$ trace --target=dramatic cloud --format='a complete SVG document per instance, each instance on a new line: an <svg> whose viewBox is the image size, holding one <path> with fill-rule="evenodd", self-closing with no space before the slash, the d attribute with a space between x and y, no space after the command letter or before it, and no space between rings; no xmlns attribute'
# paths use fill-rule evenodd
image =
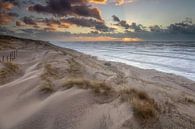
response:
<svg viewBox="0 0 195 129"><path fill-rule="evenodd" d="M176 33L187 34L195 34L195 24L193 24L191 19L187 18L185 18L187 19L183 21L178 23L172 24L169 26L168 27L168 31L172 33Z"/></svg>
<svg viewBox="0 0 195 129"><path fill-rule="evenodd" d="M14 4L9 2L0 2L0 10L11 10L14 6Z"/></svg>
<svg viewBox="0 0 195 129"><path fill-rule="evenodd" d="M125 4L134 2L134 0L116 0L116 5L120 5L118 6Z"/></svg>
<svg viewBox="0 0 195 129"><path fill-rule="evenodd" d="M107 4L112 3L113 3L118 6L125 4L131 3L135 1L136 0L87 0L88 2L100 4L104 4L109 3Z"/></svg>
<svg viewBox="0 0 195 129"><path fill-rule="evenodd" d="M35 21L30 17L24 17L22 20L25 24L30 25L37 25L36 21Z"/></svg>
<svg viewBox="0 0 195 129"><path fill-rule="evenodd" d="M99 20L103 20L102 19L100 15L100 12L97 8L93 8L89 5L87 0L49 0L46 5L37 4L29 7L30 12L31 11L34 11L40 13L45 13L52 14L56 16L77 16L90 17L95 18Z"/></svg>
<svg viewBox="0 0 195 129"><path fill-rule="evenodd" d="M118 22L120 22L120 20L117 16L113 15L113 17L112 15L113 21Z"/></svg>
<svg viewBox="0 0 195 129"><path fill-rule="evenodd" d="M111 28L107 27L103 21L99 21L92 19L78 18L69 18L67 19L63 19L62 21L72 24L74 24L78 26L85 27L95 28L97 30L103 32L109 32L113 31L113 28Z"/></svg>
<svg viewBox="0 0 195 129"><path fill-rule="evenodd" d="M11 12L11 11L14 7L15 6L14 4L15 2L11 0L4 0L0 1L0 25L7 25L11 23L15 18L15 17L19 16L15 13Z"/></svg>
<svg viewBox="0 0 195 129"><path fill-rule="evenodd" d="M60 19L56 19L50 18L52 19L47 18L43 19L33 19L30 17L25 17L21 19L23 23L25 23L27 25L36 26L40 26L39 28L41 28L41 26L45 26L46 26L46 30L56 30L58 28L68 28L72 25L74 25L82 27L86 27L97 30L98 31L105 32L109 32L114 31L114 29L106 26L104 22L102 21L92 19L80 18L73 17L69 18ZM18 24L17 22L16 24ZM19 25L21 25L20 23Z"/></svg>
<svg viewBox="0 0 195 129"><path fill-rule="evenodd" d="M0 25L7 25L11 23L14 19L16 16L17 18L17 14L9 12L0 12Z"/></svg>
<svg viewBox="0 0 195 129"><path fill-rule="evenodd" d="M108 0L87 0L92 3L105 4L107 1Z"/></svg>
<svg viewBox="0 0 195 129"><path fill-rule="evenodd" d="M149 28L151 32L163 32L165 30L163 29L162 28L162 27L158 25L152 25L154 26L150 26Z"/></svg>
<svg viewBox="0 0 195 129"><path fill-rule="evenodd" d="M112 16L113 20L114 21L118 23L116 24L115 25L125 28L126 30L131 29L135 32L140 32L145 31L145 27L143 25L139 24L136 24L134 21L132 24L128 24L125 20L121 20L116 16L114 15Z"/></svg>

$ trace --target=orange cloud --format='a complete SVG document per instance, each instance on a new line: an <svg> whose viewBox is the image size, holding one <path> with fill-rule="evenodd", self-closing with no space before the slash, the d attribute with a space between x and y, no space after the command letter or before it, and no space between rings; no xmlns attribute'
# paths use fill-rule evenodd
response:
<svg viewBox="0 0 195 129"><path fill-rule="evenodd" d="M12 23L13 18L14 17L6 13L0 12L0 25L8 25L11 21Z"/></svg>
<svg viewBox="0 0 195 129"><path fill-rule="evenodd" d="M121 5L134 2L136 0L116 0L116 5L120 6Z"/></svg>
<svg viewBox="0 0 195 129"><path fill-rule="evenodd" d="M0 2L0 8L6 10L11 10L14 6L12 3L6 2Z"/></svg>
<svg viewBox="0 0 195 129"><path fill-rule="evenodd" d="M143 41L142 39L138 38L118 38L107 36L100 36L96 37L90 36L92 37L88 36L80 36L78 37L70 37L67 39L65 40L68 41L81 41L92 42L96 41L103 42L110 42L108 41L117 42L136 42Z"/></svg>
<svg viewBox="0 0 195 129"><path fill-rule="evenodd" d="M108 1L106 0L89 0L89 2L93 3L104 4Z"/></svg>
<svg viewBox="0 0 195 129"><path fill-rule="evenodd" d="M115 1L110 3L114 3L118 6L125 4L134 2L136 0L113 0ZM109 4L108 0L88 0L88 2L100 4L106 4L108 2Z"/></svg>

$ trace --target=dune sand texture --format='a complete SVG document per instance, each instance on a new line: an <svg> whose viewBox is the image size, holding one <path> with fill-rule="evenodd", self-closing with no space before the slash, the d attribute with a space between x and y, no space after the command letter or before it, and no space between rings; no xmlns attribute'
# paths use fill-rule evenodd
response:
<svg viewBox="0 0 195 129"><path fill-rule="evenodd" d="M143 129L195 129L195 82L180 76L159 72L155 70L145 70L119 63L102 61L98 60L94 57L77 52L73 50L61 48L42 41L37 41L4 36L0 36L0 57L17 48L18 52L15 60L8 63L0 63L0 129Z"/></svg>

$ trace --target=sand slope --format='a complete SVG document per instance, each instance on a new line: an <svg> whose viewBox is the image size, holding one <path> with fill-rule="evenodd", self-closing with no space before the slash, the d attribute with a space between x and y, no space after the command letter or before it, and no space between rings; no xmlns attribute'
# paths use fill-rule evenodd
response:
<svg viewBox="0 0 195 129"><path fill-rule="evenodd" d="M19 70L6 76L6 82L1 82L0 87L0 129L130 129L140 129L144 128L149 129L195 129L195 82L179 76L163 73L153 70L145 70L119 63L99 61L94 57L88 56L72 50L60 48L47 43L47 42L28 40L10 37L0 36L0 57L17 48L18 50L18 56L12 63L18 66ZM126 101L122 103L121 98L122 94L120 94L122 89L133 89L145 92L158 106L157 114L155 118L140 119L135 113L133 103ZM101 82L109 87L106 95L98 92L94 82ZM0 65L1 70L6 67L2 62ZM81 80L86 80L93 81L93 83L83 82ZM65 86L68 81L69 85ZM2 74L0 71L0 79Z"/></svg>

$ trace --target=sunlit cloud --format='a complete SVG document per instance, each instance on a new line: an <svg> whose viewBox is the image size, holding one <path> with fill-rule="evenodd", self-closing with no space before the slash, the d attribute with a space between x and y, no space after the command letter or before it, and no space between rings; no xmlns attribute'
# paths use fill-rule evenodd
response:
<svg viewBox="0 0 195 129"><path fill-rule="evenodd" d="M0 12L0 25L7 25L11 23L13 21L14 17L11 13Z"/></svg>
<svg viewBox="0 0 195 129"><path fill-rule="evenodd" d="M106 4L107 2L107 0L88 0L88 2L100 4Z"/></svg>
<svg viewBox="0 0 195 129"><path fill-rule="evenodd" d="M9 2L0 2L0 9L9 10L11 10L14 6L15 5Z"/></svg>
<svg viewBox="0 0 195 129"><path fill-rule="evenodd" d="M130 3L137 1L135 0L89 0L87 1L91 3L102 4L113 3L118 6Z"/></svg>
<svg viewBox="0 0 195 129"><path fill-rule="evenodd" d="M92 36L73 36L75 37L70 37L65 40L67 41L71 41L75 42L79 41L94 42L109 42L107 41L111 42L109 41L116 42L136 42L143 41L143 39L137 38L119 38L107 36L96 36L98 37Z"/></svg>
<svg viewBox="0 0 195 129"><path fill-rule="evenodd" d="M125 4L134 2L136 0L116 0L116 5L119 6Z"/></svg>

